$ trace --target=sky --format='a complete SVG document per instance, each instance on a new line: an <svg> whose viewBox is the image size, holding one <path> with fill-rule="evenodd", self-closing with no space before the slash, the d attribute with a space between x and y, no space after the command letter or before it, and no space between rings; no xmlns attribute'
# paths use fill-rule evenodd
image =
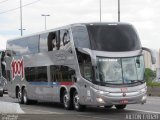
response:
<svg viewBox="0 0 160 120"><path fill-rule="evenodd" d="M22 0L22 5L24 6L22 9L23 16L22 17L23 23L24 35L27 35L42 31L44 31L45 27L45 20L42 14L47 14L51 15L47 17L47 29L50 29L74 23L99 22L100 18L99 9L99 0ZM160 0L120 0L121 8L121 22L125 22L130 23L134 25L138 33L143 46L146 47L156 49L158 50L160 47ZM6 40L21 36L20 35L20 10L14 8L19 8L20 0L0 0L0 50L6 48ZM102 22L117 22L118 18L117 19L118 13L118 0L101 0L102 4ZM13 11L6 12L10 10Z"/></svg>

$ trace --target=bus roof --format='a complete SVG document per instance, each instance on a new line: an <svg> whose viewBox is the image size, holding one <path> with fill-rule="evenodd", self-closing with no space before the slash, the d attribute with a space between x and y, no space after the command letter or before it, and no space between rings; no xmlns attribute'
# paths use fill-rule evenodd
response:
<svg viewBox="0 0 160 120"><path fill-rule="evenodd" d="M94 22L92 23L76 23L67 25L60 27L55 28L43 31L35 33L34 33L27 35L22 36L11 39L7 40L9 41L13 41L14 40L23 38L28 37L35 35L37 35L49 32L54 31L61 29L67 28L75 26L79 26L94 25L132 25L130 23L116 22Z"/></svg>

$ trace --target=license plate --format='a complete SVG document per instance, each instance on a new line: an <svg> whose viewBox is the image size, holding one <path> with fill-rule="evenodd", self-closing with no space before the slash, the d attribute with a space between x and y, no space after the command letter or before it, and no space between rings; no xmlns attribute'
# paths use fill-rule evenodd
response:
<svg viewBox="0 0 160 120"><path fill-rule="evenodd" d="M120 104L127 104L128 102L128 100L124 99L126 100L120 100Z"/></svg>

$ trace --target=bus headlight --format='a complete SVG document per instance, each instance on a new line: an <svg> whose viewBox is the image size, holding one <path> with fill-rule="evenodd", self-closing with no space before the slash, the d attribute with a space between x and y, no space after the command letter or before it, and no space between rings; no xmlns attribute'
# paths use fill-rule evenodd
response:
<svg viewBox="0 0 160 120"><path fill-rule="evenodd" d="M147 97L147 95L144 95L141 100L142 105L143 104L146 103Z"/></svg>
<svg viewBox="0 0 160 120"><path fill-rule="evenodd" d="M105 103L103 99L99 97L100 98L96 98L97 100L97 102L101 103Z"/></svg>

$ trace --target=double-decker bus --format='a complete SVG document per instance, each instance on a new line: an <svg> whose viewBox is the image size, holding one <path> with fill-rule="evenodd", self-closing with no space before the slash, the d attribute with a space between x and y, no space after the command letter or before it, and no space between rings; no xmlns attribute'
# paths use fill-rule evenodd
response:
<svg viewBox="0 0 160 120"><path fill-rule="evenodd" d="M63 103L66 109L74 109L78 111L84 110L85 106L105 106L106 108L110 108L114 105L118 109L124 109L128 103L129 104L145 103L147 98L146 90L147 92L146 82L144 78L144 70L145 72L143 51L146 50L151 53L152 63L155 63L155 59L150 49L142 47L138 36L135 30L131 24L123 23L118 23L92 23L74 24L62 27L23 37L7 41L7 48L8 52L6 58L7 65L6 69L8 81L8 95L14 98L18 98L20 103L28 104L33 101L46 101Z"/></svg>

